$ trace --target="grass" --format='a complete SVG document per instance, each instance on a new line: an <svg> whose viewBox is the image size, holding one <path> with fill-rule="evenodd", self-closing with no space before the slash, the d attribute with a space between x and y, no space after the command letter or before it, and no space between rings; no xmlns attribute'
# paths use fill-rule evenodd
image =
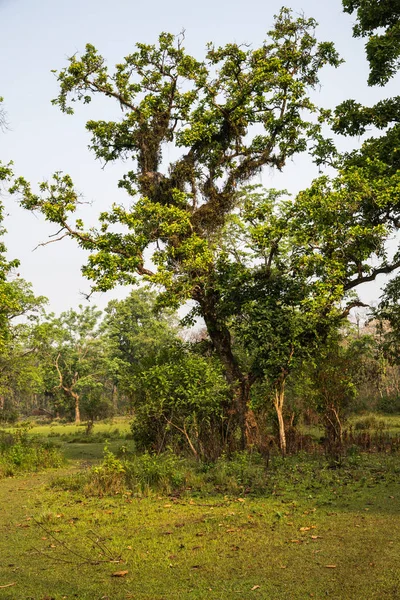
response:
<svg viewBox="0 0 400 600"><path fill-rule="evenodd" d="M170 497L154 494L136 496L130 492L102 498L82 495L79 490L50 488L51 474L3 480L0 489L0 585L15 583L13 587L0 589L0 597L9 600L41 600L45 598L91 600L101 599L172 600L238 599L293 600L309 598L361 599L400 598L400 523L398 517L400 506L399 462L397 456L367 455L351 457L341 469L330 469L321 457L317 459L302 457L274 460L265 493L258 496L232 495L228 496L189 492ZM72 471L82 477L87 476L75 466L58 474L67 478ZM124 577L112 577L116 571L129 571Z"/></svg>
<svg viewBox="0 0 400 600"><path fill-rule="evenodd" d="M105 443L107 442L111 451L116 452L125 445L129 450L133 449L133 443L129 440L130 432L130 417L117 417L110 421L95 423L93 432L90 436L85 434L86 422L79 425L71 423L61 424L57 422L48 423L32 422L23 422L16 428L15 426L1 427L0 431L11 432L20 429L26 430L30 436L42 441L50 441L60 448L66 459L74 461L80 460L91 464L101 460Z"/></svg>
<svg viewBox="0 0 400 600"><path fill-rule="evenodd" d="M133 457L124 482L131 490L117 485L101 497L94 495L102 490L87 467L100 462L105 444L91 437L88 443L78 443L84 428L68 425L39 425L30 429L37 439L48 439L60 445L68 461L68 467L44 473L17 476L0 481L0 600L11 600L107 600L196 600L237 599L293 600L333 598L337 600L400 598L400 477L399 454L355 454L347 457L340 468L332 468L323 456L272 457L268 470L260 457L238 455L231 461L222 460L214 465L194 466L186 461L170 458ZM129 427L129 419L116 423L95 425L95 431L110 437L108 448L115 453L122 446L130 452L133 442L124 439ZM400 418L381 416L395 435ZM112 474L119 469L119 461L105 455ZM124 576L114 577L113 572L127 572ZM102 479L101 467L96 477Z"/></svg>
<svg viewBox="0 0 400 600"><path fill-rule="evenodd" d="M400 435L400 415L382 415L375 413L367 413L360 416L352 416L349 420L349 424L356 428L358 427L372 430L373 431L382 430L391 435Z"/></svg>
<svg viewBox="0 0 400 600"><path fill-rule="evenodd" d="M68 437L73 438L79 436L85 436L86 423L82 422L79 426L73 423L59 423L55 421L51 423L41 423L37 421L26 421L21 424L29 427L29 433L43 437ZM130 432L130 427L131 417L116 417L110 421L95 422L93 432L96 435L101 434L110 437L123 437Z"/></svg>

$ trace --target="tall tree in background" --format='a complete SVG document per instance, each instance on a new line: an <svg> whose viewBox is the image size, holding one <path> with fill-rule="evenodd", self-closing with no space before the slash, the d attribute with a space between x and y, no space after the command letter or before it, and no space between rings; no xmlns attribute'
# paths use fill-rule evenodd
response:
<svg viewBox="0 0 400 600"><path fill-rule="evenodd" d="M177 342L178 330L173 313L165 309L156 312L156 294L144 289L133 290L126 299L120 301L114 300L110 301L105 311L104 334L109 338L111 351L118 365L117 376L118 390L133 401L135 387L134 383L135 379L139 374L156 365L165 362L170 348Z"/></svg>
<svg viewBox="0 0 400 600"><path fill-rule="evenodd" d="M103 388L105 374L112 371L105 341L101 337L99 328L101 312L94 307L80 307L79 311L71 310L61 314L57 319L52 315L40 325L40 334L42 342L40 350L43 362L48 365L46 387L48 391L58 392L64 397L74 413L76 424L81 422L82 400L92 400L94 395L99 400Z"/></svg>

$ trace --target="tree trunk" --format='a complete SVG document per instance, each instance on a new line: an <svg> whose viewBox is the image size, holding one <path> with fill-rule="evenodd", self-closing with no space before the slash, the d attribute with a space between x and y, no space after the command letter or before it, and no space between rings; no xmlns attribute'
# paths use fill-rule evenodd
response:
<svg viewBox="0 0 400 600"><path fill-rule="evenodd" d="M112 387L111 396L111 400L113 407L114 414L115 416L118 412L118 398L117 387L113 382Z"/></svg>
<svg viewBox="0 0 400 600"><path fill-rule="evenodd" d="M246 449L247 445L247 416L249 408L249 402L251 383L249 377L242 372L233 353L231 337L229 330L216 316L216 312L212 299L208 298L207 301L202 298L196 300L200 303L207 330L216 352L224 368L226 378L231 388L232 394L232 405L227 412L229 415L228 422L232 421L231 417L234 416L234 424L240 428L240 449ZM231 441L233 441L235 427L230 427L230 433Z"/></svg>
<svg viewBox="0 0 400 600"><path fill-rule="evenodd" d="M279 443L282 456L285 456L287 451L286 442L286 434L284 421L283 414L283 409L285 393L285 381L281 379L278 383L275 389L274 404L277 416L279 429Z"/></svg>
<svg viewBox="0 0 400 600"><path fill-rule="evenodd" d="M72 397L74 398L75 404L75 424L79 424L81 422L80 413L80 405L79 401L80 399L79 395L74 392L71 392Z"/></svg>
<svg viewBox="0 0 400 600"><path fill-rule="evenodd" d="M325 412L325 425L326 435L328 439L331 443L341 445L343 441L343 428L339 412L337 408L332 405L328 405Z"/></svg>

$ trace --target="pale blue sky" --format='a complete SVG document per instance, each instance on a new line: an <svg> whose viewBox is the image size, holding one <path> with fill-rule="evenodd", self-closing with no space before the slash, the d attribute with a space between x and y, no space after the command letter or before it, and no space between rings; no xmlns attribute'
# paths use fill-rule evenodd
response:
<svg viewBox="0 0 400 600"><path fill-rule="evenodd" d="M139 2L124 0L69 0L63 3L52 0L0 0L0 37L2 45L0 56L0 94L4 99L10 129L0 137L0 160L14 160L16 172L35 182L47 178L56 170L68 171L86 200L94 202L92 207L84 210L83 217L94 222L97 214L115 201L124 201L123 192L116 189L116 181L125 168L119 164L102 170L87 149L89 139L83 126L88 118L118 117L117 107L86 107L79 108L75 116L69 117L51 105L51 99L57 95L57 84L51 70L65 67L67 57L83 50L87 42L93 43L112 65L133 50L135 42L155 42L160 31L179 32L186 29L186 49L200 59L207 41L221 44L231 41L260 44L271 26L273 15L282 7L282 0L246 0L205 0L195 3L182 0ZM75 306L82 301L81 291L88 291L89 283L80 276L80 268L85 255L69 240L32 251L35 246L54 232L54 228L16 206L15 202L6 198L7 217L5 225L9 232L6 241L10 256L21 259L21 276L32 282L36 293L49 297L51 309L57 312ZM316 35L322 40L333 40L346 63L337 71L327 68L322 76L322 85L317 95L318 104L331 108L346 98L355 98L365 103L373 103L383 95L382 90L368 88L366 82L368 70L364 56L362 40L353 40L351 34L352 18L342 13L340 0L293 0L285 5L314 18L321 24ZM297 158L282 174L264 173L263 183L267 186L289 189L294 192L307 185L316 173L305 158ZM91 300L102 308L111 297L124 297L128 290L118 290L107 294L97 295Z"/></svg>

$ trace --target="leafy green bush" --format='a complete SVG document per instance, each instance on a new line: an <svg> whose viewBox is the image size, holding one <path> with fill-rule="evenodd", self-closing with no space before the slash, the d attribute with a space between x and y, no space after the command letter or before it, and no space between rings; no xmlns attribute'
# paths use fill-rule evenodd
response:
<svg viewBox="0 0 400 600"><path fill-rule="evenodd" d="M265 491L267 484L267 469L264 459L257 453L250 454L245 452L237 453L230 458L224 456L213 463L203 463L178 457L170 452L157 455L146 452L139 455L131 455L123 446L118 457L106 447L104 451L104 458L101 464L93 468L85 476L57 479L53 485L62 489L75 490L79 489L87 495L113 495L128 490L140 495L154 492L167 494L174 493L223 493L227 494L258 493Z"/></svg>
<svg viewBox="0 0 400 600"><path fill-rule="evenodd" d="M222 405L227 398L228 388L219 363L211 358L191 353L183 344L170 349L168 362L154 365L134 378L133 383L135 415L131 425L132 437L138 451L153 451L159 454L171 448L178 453L183 453L209 460L220 454L220 447L215 447L222 422Z"/></svg>
<svg viewBox="0 0 400 600"><path fill-rule="evenodd" d="M153 489L160 490L167 492L184 487L186 479L184 466L186 462L170 453L165 453L159 456L145 453L125 462L127 483L131 489L137 489L143 492Z"/></svg>
<svg viewBox="0 0 400 600"><path fill-rule="evenodd" d="M53 444L49 442L40 442L29 436L25 430L19 429L12 433L0 432L0 477L11 476L21 471L36 471L42 469L56 467L60 466L62 462L62 457L58 448Z"/></svg>
<svg viewBox="0 0 400 600"><path fill-rule="evenodd" d="M104 449L104 457L102 462L99 466L93 467L91 474L84 488L85 493L89 495L96 495L115 494L123 491L126 487L125 468L124 463L111 452L106 445Z"/></svg>
<svg viewBox="0 0 400 600"><path fill-rule="evenodd" d="M359 419L355 422L354 426L355 430L362 430L360 431L369 430L377 430L381 431L386 428L386 424L384 420L380 419L373 415L369 415Z"/></svg>
<svg viewBox="0 0 400 600"><path fill-rule="evenodd" d="M240 452L235 452L229 459L223 456L214 463L210 465L205 474L205 479L215 489L228 494L236 494L246 492L258 493L266 488L267 474L266 463L260 454L256 453Z"/></svg>
<svg viewBox="0 0 400 600"><path fill-rule="evenodd" d="M400 396L393 397L387 396L383 396L379 401L377 406L377 410L382 413L389 414L400 414Z"/></svg>
<svg viewBox="0 0 400 600"><path fill-rule="evenodd" d="M18 412L14 409L10 409L6 410L2 410L0 413L0 422L5 423L14 424L18 421L19 416Z"/></svg>
<svg viewBox="0 0 400 600"><path fill-rule="evenodd" d="M104 457L102 463L92 469L86 481L82 481L84 493L88 495L104 495L120 493L124 490L129 489L137 493L147 493L151 490L168 493L173 490L182 488L185 484L184 462L173 455L168 453L158 456L147 453L135 456L123 455L121 459L111 452L106 445L104 452ZM73 485L69 482L68 486Z"/></svg>

